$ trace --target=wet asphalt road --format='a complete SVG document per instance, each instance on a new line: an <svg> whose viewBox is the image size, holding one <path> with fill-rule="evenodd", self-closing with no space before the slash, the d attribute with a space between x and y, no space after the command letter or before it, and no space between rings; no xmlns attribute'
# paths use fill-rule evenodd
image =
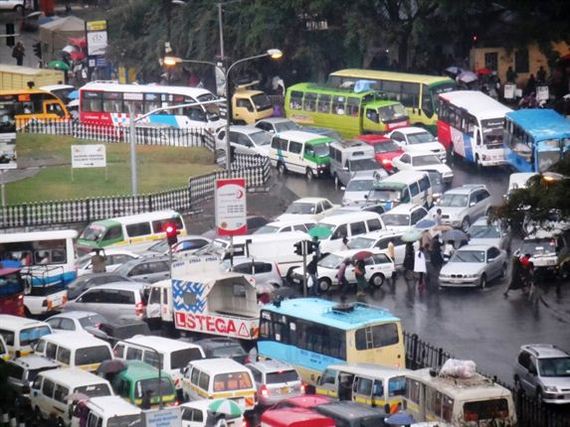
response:
<svg viewBox="0 0 570 427"><path fill-rule="evenodd" d="M543 288L538 302L535 306L518 291L512 291L506 300L502 294L510 279L509 274L505 279L491 283L486 290L472 289L433 290L421 296L412 284L400 277L393 288L387 284L372 296L366 298L367 302L387 308L402 319L403 325L407 331L416 333L424 340L443 348L457 357L475 360L481 371L489 375L497 375L499 379L510 384L512 380L512 367L521 345L531 343L551 343L570 350L570 283L563 283L558 289L552 284ZM502 168L479 171L467 164L458 162L453 164L454 174L453 187L465 184L485 184L493 196L493 204L500 204L507 188L510 171ZM301 176L289 174L278 178L283 186L292 191L297 197L314 196L328 197L333 203L341 203L342 191L335 189L332 180L324 179L308 182ZM331 298L339 297L332 292Z"/></svg>

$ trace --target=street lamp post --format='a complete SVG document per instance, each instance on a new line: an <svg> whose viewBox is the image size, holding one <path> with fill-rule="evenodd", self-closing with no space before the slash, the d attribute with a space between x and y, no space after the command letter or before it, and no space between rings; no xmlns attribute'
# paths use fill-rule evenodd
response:
<svg viewBox="0 0 570 427"><path fill-rule="evenodd" d="M265 57L269 57L272 59L280 59L283 55L281 50L277 49L269 49L264 53L240 59L234 62L225 69L221 68L218 64L210 61L184 59L168 56L164 58L163 63L168 66L172 66L181 63L187 63L204 64L213 66L222 72L225 78L225 94L226 114L225 137L226 170L230 171L231 165L231 148L229 136L231 99L230 94L230 80L229 78L231 70L238 65L245 62Z"/></svg>

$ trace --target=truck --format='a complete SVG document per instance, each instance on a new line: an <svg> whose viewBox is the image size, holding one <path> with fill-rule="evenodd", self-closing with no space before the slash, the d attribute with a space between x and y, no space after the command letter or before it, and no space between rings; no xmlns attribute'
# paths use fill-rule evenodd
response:
<svg viewBox="0 0 570 427"><path fill-rule="evenodd" d="M255 81L244 85L237 86L232 99L232 119L235 124L249 125L253 125L259 120L273 116L273 104L271 100L263 91L251 89L251 86L256 85L260 81Z"/></svg>
<svg viewBox="0 0 570 427"><path fill-rule="evenodd" d="M5 90L10 90L29 89L28 82L33 82L35 88L39 88L41 86L60 84L64 82L65 77L63 71L58 70L35 68L4 64L0 64L0 89Z"/></svg>
<svg viewBox="0 0 570 427"><path fill-rule="evenodd" d="M235 338L248 341L257 339L259 332L259 306L257 302L257 296L255 280L244 275L231 272L212 273L206 274L192 274L180 277L173 277L171 285L172 289L172 304L175 328L179 330Z"/></svg>

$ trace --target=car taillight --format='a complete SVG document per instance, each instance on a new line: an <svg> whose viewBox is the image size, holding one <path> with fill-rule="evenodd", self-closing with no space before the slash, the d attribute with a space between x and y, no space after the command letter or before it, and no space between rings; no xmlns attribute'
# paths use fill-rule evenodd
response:
<svg viewBox="0 0 570 427"><path fill-rule="evenodd" d="M262 385L259 390L260 395L263 397L267 397L269 394L269 392L266 386L264 385Z"/></svg>
<svg viewBox="0 0 570 427"><path fill-rule="evenodd" d="M305 384L302 383L300 386L300 390L301 394L305 394L306 392L306 388Z"/></svg>
<svg viewBox="0 0 570 427"><path fill-rule="evenodd" d="M24 296L23 295L19 295L18 298L18 300L22 301L24 298Z"/></svg>

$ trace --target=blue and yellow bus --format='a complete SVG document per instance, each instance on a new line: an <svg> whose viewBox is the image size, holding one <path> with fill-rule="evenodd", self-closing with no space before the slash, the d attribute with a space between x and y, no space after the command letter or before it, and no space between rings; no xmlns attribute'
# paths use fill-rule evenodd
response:
<svg viewBox="0 0 570 427"><path fill-rule="evenodd" d="M520 172L544 172L560 160L570 149L570 121L553 110L545 109L525 109L511 112L505 114L504 139L506 160L513 168Z"/></svg>
<svg viewBox="0 0 570 427"><path fill-rule="evenodd" d="M375 363L390 367L405 368L405 353L402 329L400 319L385 309L361 303L349 304L339 304L335 302L316 298L302 298L281 301L263 306L260 315L260 334L258 340L258 351L260 356L279 360L290 363L298 370L304 381L314 385L324 369L333 364Z"/></svg>

